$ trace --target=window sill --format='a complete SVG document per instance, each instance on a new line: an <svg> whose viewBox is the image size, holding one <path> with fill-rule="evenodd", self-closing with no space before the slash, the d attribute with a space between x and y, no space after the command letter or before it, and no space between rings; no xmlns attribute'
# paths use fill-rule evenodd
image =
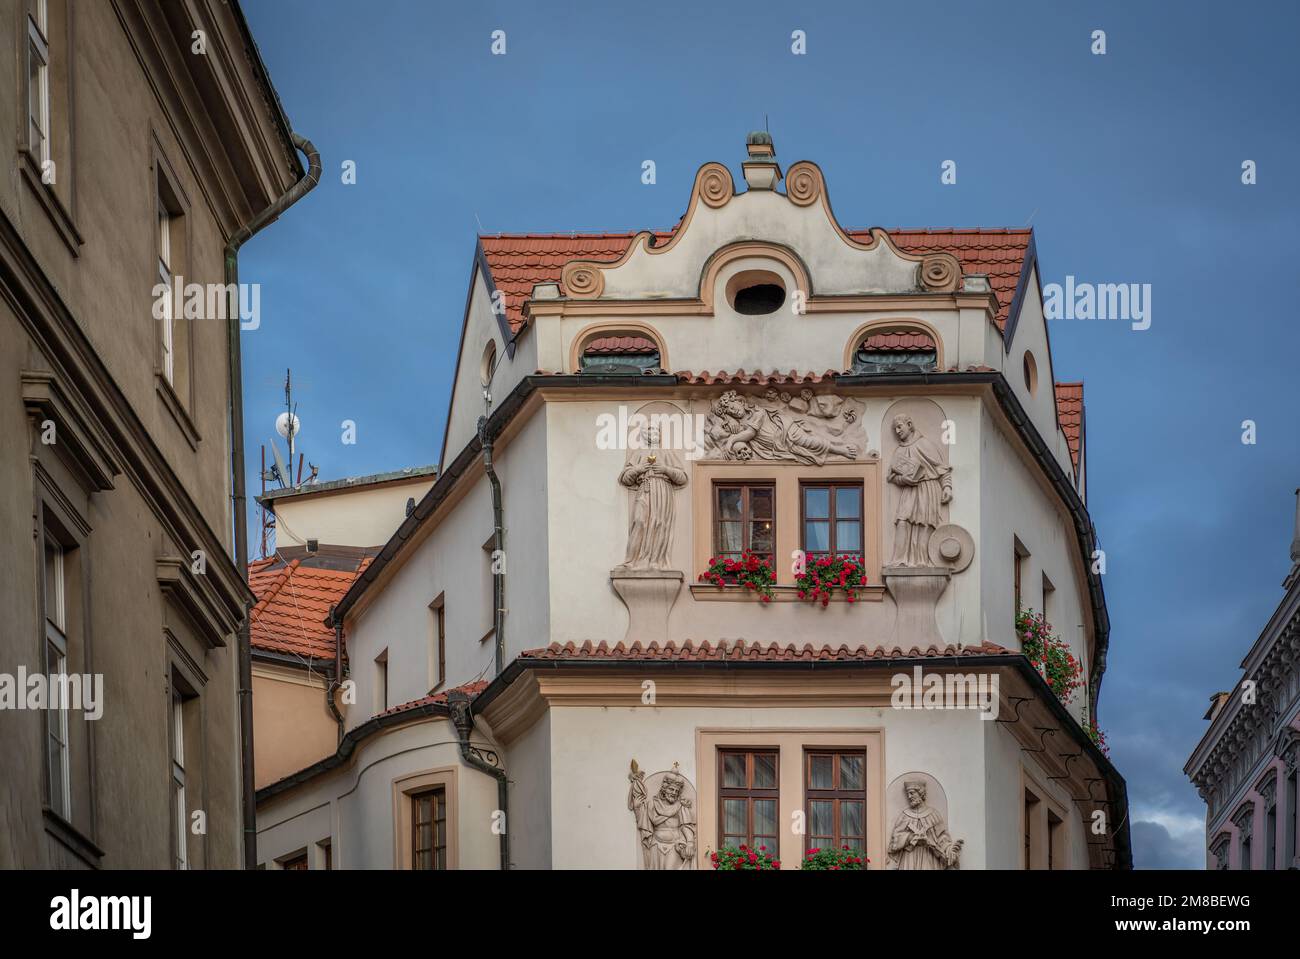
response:
<svg viewBox="0 0 1300 959"><path fill-rule="evenodd" d="M186 411L183 404L164 375L160 370L155 369L155 379L156 389L165 406L174 419L191 448L196 451L201 438L192 420Z"/></svg>
<svg viewBox="0 0 1300 959"><path fill-rule="evenodd" d="M692 598L698 601L731 602L745 602L763 605L761 598L756 591L734 586L720 587L697 583L689 586ZM792 585L775 585L771 602L789 602L816 605L813 601L799 598L798 588ZM882 602L887 591L883 585L869 584L858 589L855 603L872 602ZM838 591L832 595L831 603L849 605L845 594Z"/></svg>
<svg viewBox="0 0 1300 959"><path fill-rule="evenodd" d="M99 869L104 852L92 841L48 806L42 808L45 831L91 868Z"/></svg>
<svg viewBox="0 0 1300 959"><path fill-rule="evenodd" d="M23 178L55 227L60 237L74 257L80 257L79 249L84 241L73 219L54 190L42 180L40 165L27 149L20 149L20 168Z"/></svg>

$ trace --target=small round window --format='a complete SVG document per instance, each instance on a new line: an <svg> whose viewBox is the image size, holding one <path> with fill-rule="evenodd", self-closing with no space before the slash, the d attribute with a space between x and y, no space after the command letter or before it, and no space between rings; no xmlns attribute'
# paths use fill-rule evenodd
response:
<svg viewBox="0 0 1300 959"><path fill-rule="evenodd" d="M489 341L484 351L481 366L481 380L483 387L490 385L497 363L497 354L495 341Z"/></svg>
<svg viewBox="0 0 1300 959"><path fill-rule="evenodd" d="M777 273L761 270L752 270L739 273L727 283L727 298L734 310L743 315L767 315L775 312L783 306L786 300L785 283Z"/></svg>
<svg viewBox="0 0 1300 959"><path fill-rule="evenodd" d="M1034 357L1031 352L1025 351L1023 359L1023 370L1025 385L1030 394L1035 395L1038 383L1038 373Z"/></svg>

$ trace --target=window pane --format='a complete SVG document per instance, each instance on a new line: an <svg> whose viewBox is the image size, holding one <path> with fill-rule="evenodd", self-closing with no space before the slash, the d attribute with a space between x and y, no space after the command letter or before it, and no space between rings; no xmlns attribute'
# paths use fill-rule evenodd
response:
<svg viewBox="0 0 1300 959"><path fill-rule="evenodd" d="M850 552L855 553L860 552L862 547L860 532L861 528L859 522L855 520L846 522L842 521L836 524L836 551L840 553Z"/></svg>
<svg viewBox="0 0 1300 959"><path fill-rule="evenodd" d="M46 618L60 630L65 628L63 601L63 547L46 537L44 541L44 598Z"/></svg>
<svg viewBox="0 0 1300 959"><path fill-rule="evenodd" d="M748 844L748 838L743 835L724 835L722 844L730 846L737 847L743 844Z"/></svg>
<svg viewBox="0 0 1300 959"><path fill-rule="evenodd" d="M747 787L746 774L745 753L725 753L723 759L724 765L723 786L727 788L743 788Z"/></svg>
<svg viewBox="0 0 1300 959"><path fill-rule="evenodd" d="M739 552L743 549L742 530L742 524L738 522L720 522L718 529L718 535L719 539L717 552Z"/></svg>
<svg viewBox="0 0 1300 959"><path fill-rule="evenodd" d="M749 487L751 517L755 519L773 519L773 507L774 491L773 487Z"/></svg>
<svg viewBox="0 0 1300 959"><path fill-rule="evenodd" d="M861 518L861 487L839 487L836 491L836 514L838 518Z"/></svg>
<svg viewBox="0 0 1300 959"><path fill-rule="evenodd" d="M742 491L738 488L718 488L717 492L718 502L718 514L720 519L729 520L738 520L742 518Z"/></svg>
<svg viewBox="0 0 1300 959"><path fill-rule="evenodd" d="M823 552L829 550L830 546L829 535L829 523L824 521L810 521L805 523L805 536L804 547L807 552Z"/></svg>
<svg viewBox="0 0 1300 959"><path fill-rule="evenodd" d="M824 754L815 754L810 757L809 789L833 789L833 756Z"/></svg>
<svg viewBox="0 0 1300 959"><path fill-rule="evenodd" d="M863 803L859 801L850 801L846 800L840 802L841 836L845 837L843 843L852 846L855 844L849 839L863 836Z"/></svg>
<svg viewBox="0 0 1300 959"><path fill-rule="evenodd" d="M773 799L760 799L754 801L754 836L776 836L777 801Z"/></svg>
<svg viewBox="0 0 1300 959"><path fill-rule="evenodd" d="M833 800L815 800L810 803L809 830L812 835L827 837L833 834Z"/></svg>
<svg viewBox="0 0 1300 959"><path fill-rule="evenodd" d="M861 755L840 755L840 783L839 788L843 790L860 790L864 788L862 776L863 766L863 759Z"/></svg>
<svg viewBox="0 0 1300 959"><path fill-rule="evenodd" d="M829 504L830 490L826 488L810 487L804 487L804 508L805 516L809 518L829 518Z"/></svg>
<svg viewBox="0 0 1300 959"><path fill-rule="evenodd" d="M747 801L743 799L723 799L723 826L724 832L730 835L744 835L747 831L748 826L747 819Z"/></svg>
<svg viewBox="0 0 1300 959"><path fill-rule="evenodd" d="M753 761L753 781L752 785L754 789L776 788L776 762L777 758L775 754L755 754Z"/></svg>
<svg viewBox="0 0 1300 959"><path fill-rule="evenodd" d="M751 527L750 549L760 554L770 554L773 549L773 530L771 521L754 522Z"/></svg>

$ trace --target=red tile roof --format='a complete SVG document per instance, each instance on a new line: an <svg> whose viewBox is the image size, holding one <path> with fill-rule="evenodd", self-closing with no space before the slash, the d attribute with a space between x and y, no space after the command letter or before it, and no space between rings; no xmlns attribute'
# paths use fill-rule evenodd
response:
<svg viewBox="0 0 1300 959"><path fill-rule="evenodd" d="M476 681L456 687L452 690L440 692L391 707L377 714L379 716L387 716L411 710L430 705L445 705L448 701L448 693L452 691L466 692L472 700L490 684L488 680L476 680Z"/></svg>
<svg viewBox="0 0 1300 959"><path fill-rule="evenodd" d="M559 283L563 266L572 258L611 262L624 255L636 233L573 233L569 234L515 234L481 235L480 239L496 288L504 294L507 318L514 332L523 325L522 307L537 283ZM958 258L964 273L986 273L999 304L996 320L999 329L1004 329L1032 234L1030 229L892 229L887 231L897 247L905 253L949 252ZM846 232L858 242L870 241L870 230L855 230ZM672 238L672 231L654 233L656 246Z"/></svg>
<svg viewBox="0 0 1300 959"><path fill-rule="evenodd" d="M255 649L313 659L334 659L334 631L323 624L331 607L339 602L358 575L370 562L369 558L363 559L356 570L317 568L296 558L286 563L273 557L249 564L249 584L258 599L250 614L250 644Z"/></svg>
<svg viewBox="0 0 1300 959"><path fill-rule="evenodd" d="M646 338L638 336L611 336L594 338L584 347L584 354L641 354L655 352L659 349L656 343Z"/></svg>
<svg viewBox="0 0 1300 959"><path fill-rule="evenodd" d="M1055 389L1059 422L1066 437L1076 472L1079 466L1082 442L1083 404L1083 382L1055 383Z"/></svg>
<svg viewBox="0 0 1300 959"><path fill-rule="evenodd" d="M980 646L947 646L909 649L860 646L854 648L805 645L801 647L793 645L746 643L742 640L695 644L689 640L680 645L673 642L643 646L640 642L627 646L621 642L613 646L603 641L596 645L588 641L579 646L571 642L564 644L553 643L544 648L526 650L520 654L522 659L551 660L649 661L664 662L705 661L751 662L874 661L895 659L1001 655L1012 651L988 641Z"/></svg>
<svg viewBox="0 0 1300 959"><path fill-rule="evenodd" d="M933 339L927 333L909 332L889 332L874 334L866 338L861 345L861 348L874 351L919 352L934 351L936 347Z"/></svg>

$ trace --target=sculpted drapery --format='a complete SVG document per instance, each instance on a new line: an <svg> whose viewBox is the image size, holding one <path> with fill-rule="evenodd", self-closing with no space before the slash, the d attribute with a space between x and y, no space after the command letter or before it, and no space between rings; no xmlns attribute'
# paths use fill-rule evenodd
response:
<svg viewBox="0 0 1300 959"><path fill-rule="evenodd" d="M908 870L941 870L956 868L964 841L952 839L939 812L925 803L926 789L925 782L909 781L904 786L909 807L900 812L892 827L888 847L891 869Z"/></svg>
<svg viewBox="0 0 1300 959"><path fill-rule="evenodd" d="M886 480L899 488L894 520L894 538L890 566L917 567L930 566L929 541L935 529L942 525L941 506L951 501L952 489L951 469L938 445L917 430L910 416L900 414L894 417L891 427L899 444L891 458Z"/></svg>
<svg viewBox="0 0 1300 959"><path fill-rule="evenodd" d="M625 558L619 569L647 569L660 570L668 568L675 514L674 492L687 483L687 474L678 455L660 448L660 434L657 428L649 427L643 433L647 448L633 453L619 476L619 483L634 491Z"/></svg>

